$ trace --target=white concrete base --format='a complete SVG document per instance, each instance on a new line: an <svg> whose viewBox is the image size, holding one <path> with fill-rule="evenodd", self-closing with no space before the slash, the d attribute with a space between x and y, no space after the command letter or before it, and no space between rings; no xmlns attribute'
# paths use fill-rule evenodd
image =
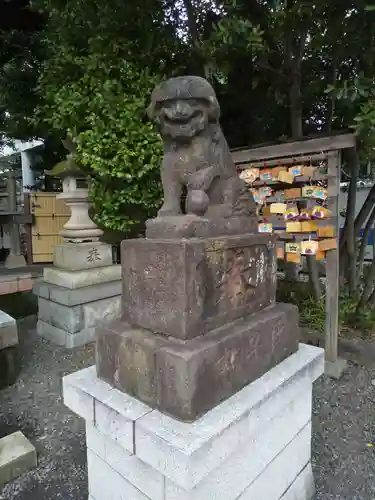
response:
<svg viewBox="0 0 375 500"><path fill-rule="evenodd" d="M37 283L33 291L38 297L38 314L37 333L41 336L54 343L69 348L73 348L94 341L96 328L101 324L105 324L119 318L121 314L121 294L122 284L120 280L70 290L64 287L42 282Z"/></svg>
<svg viewBox="0 0 375 500"><path fill-rule="evenodd" d="M48 267L44 268L44 281L51 284L71 289L75 289L98 284L121 280L121 265L115 265L106 266L89 269L70 271L65 270L54 267Z"/></svg>
<svg viewBox="0 0 375 500"><path fill-rule="evenodd" d="M18 332L16 320L12 317L0 309L0 350L9 347L13 346L18 344Z"/></svg>
<svg viewBox="0 0 375 500"><path fill-rule="evenodd" d="M35 448L20 431L19 431L0 439L0 486L5 484L18 477L30 469L36 467L37 463L37 457Z"/></svg>
<svg viewBox="0 0 375 500"><path fill-rule="evenodd" d="M190 424L177 421L112 388L97 378L95 366L63 378L65 404L86 420L86 433L90 500L298 500L311 500L314 490L311 466L311 426L312 382L324 372L324 350L301 344L298 352L287 359L195 422Z"/></svg>

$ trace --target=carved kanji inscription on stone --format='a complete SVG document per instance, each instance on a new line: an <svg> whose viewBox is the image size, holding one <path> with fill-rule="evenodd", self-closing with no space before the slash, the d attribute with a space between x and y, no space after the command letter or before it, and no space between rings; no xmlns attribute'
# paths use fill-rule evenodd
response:
<svg viewBox="0 0 375 500"><path fill-rule="evenodd" d="M92 263L93 262L100 261L101 259L100 253L98 249L94 247L95 248L90 249L88 253L87 260L87 261Z"/></svg>

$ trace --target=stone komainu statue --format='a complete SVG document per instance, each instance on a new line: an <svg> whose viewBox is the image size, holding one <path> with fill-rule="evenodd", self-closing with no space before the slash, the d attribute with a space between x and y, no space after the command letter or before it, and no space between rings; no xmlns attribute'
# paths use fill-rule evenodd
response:
<svg viewBox="0 0 375 500"><path fill-rule="evenodd" d="M161 175L164 193L164 203L158 214L159 217L176 216L186 213L211 219L256 216L256 206L251 193L245 183L239 178L226 141L219 123L220 107L213 88L205 79L195 76L186 76L169 79L157 86L153 91L148 112L150 118L158 125L164 144L164 156L161 168ZM185 207L180 203L184 189L187 189Z"/></svg>

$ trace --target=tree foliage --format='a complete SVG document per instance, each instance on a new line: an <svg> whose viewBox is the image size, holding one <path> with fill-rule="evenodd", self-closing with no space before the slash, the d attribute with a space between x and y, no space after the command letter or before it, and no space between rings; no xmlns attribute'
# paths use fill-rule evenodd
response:
<svg viewBox="0 0 375 500"><path fill-rule="evenodd" d="M157 15L150 15L157 2L150 0L134 8L121 1L114 1L106 3L86 1L62 3L58 0L39 1L39 8L49 13L49 22L44 33L44 46L49 55L44 62L37 90L40 99L34 119L35 123L46 122L54 133L64 135L67 131L73 136L77 146L76 160L92 178L92 195L97 221L108 228L128 232L147 216L153 215L161 199L159 176L161 149L160 138L146 118L145 114L151 89L160 79L169 63L170 55L162 46L168 38L168 27L164 28ZM157 49L157 40L160 35L162 42ZM151 54L157 57L159 52L158 64Z"/></svg>
<svg viewBox="0 0 375 500"><path fill-rule="evenodd" d="M153 85L164 77L187 72L209 77L217 90L222 109L222 123L229 143L232 147L351 128L358 136L358 150L345 158L345 171L351 175L352 185L344 236L340 245L343 271L352 291L357 290L358 276L363 270L361 250L357 251L357 238L361 228L375 221L371 216L375 199L375 188L356 220L352 212L355 202L355 185L360 158L373 159L375 150L375 11L373 5L363 0L339 0L304 2L288 0L137 0L130 2L120 0L33 0L33 23L19 23L20 17L10 16L7 25L0 25L2 36L0 43L0 134L15 137L41 136L54 145L68 131L74 136L77 147L77 161L91 174L96 216L104 226L127 231L154 212L161 200L158 174L161 152L160 139L144 115ZM8 2L13 10L28 8L27 0Z"/></svg>

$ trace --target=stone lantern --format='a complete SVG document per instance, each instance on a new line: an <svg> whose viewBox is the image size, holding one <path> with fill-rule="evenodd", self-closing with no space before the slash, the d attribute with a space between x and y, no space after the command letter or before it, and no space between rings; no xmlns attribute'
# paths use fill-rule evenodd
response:
<svg viewBox="0 0 375 500"><path fill-rule="evenodd" d="M58 163L52 170L45 172L49 175L60 178L62 181L63 192L56 197L63 200L71 210L71 217L60 232L60 234L64 239L64 241L74 243L98 241L100 237L103 233L92 220L89 215L89 211L91 204L89 200L89 185L86 174L79 168L74 159L75 148L72 141L65 140L64 145L71 151L67 156L65 161Z"/></svg>
<svg viewBox="0 0 375 500"><path fill-rule="evenodd" d="M79 168L74 159L75 147L71 138L63 142L69 153L64 161L59 163L46 174L62 179L63 191L56 197L65 202L71 211L70 218L60 232L64 242L54 248L54 257L53 266L44 268L43 281L35 286L34 291L38 297L39 310L37 331L42 336L67 347L74 347L94 340L94 333L97 325L117 318L120 314L121 282L121 266L113 264L112 246L98 240L104 234L90 217L89 185L86 174Z"/></svg>
<svg viewBox="0 0 375 500"><path fill-rule="evenodd" d="M91 204L89 200L89 187L88 182L83 173L78 170L65 173L59 176L62 180L63 188L63 192L56 197L62 199L71 210L71 217L60 232L60 234L66 242L77 243L98 241L103 232L90 217L89 212Z"/></svg>

